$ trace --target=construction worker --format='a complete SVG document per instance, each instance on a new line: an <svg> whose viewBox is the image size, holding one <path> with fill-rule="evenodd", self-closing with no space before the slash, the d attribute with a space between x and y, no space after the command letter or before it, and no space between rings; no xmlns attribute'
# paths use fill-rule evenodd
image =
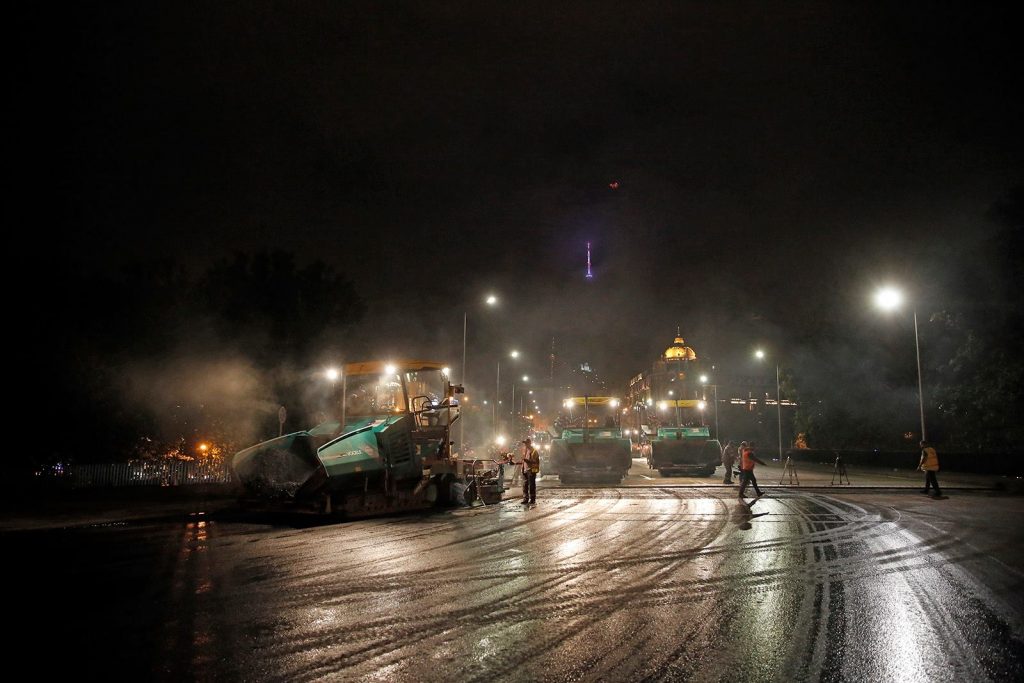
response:
<svg viewBox="0 0 1024 683"><path fill-rule="evenodd" d="M755 464L760 464L766 467L766 464L755 456L754 451L755 444L752 440L741 452L741 468L739 498L742 500L748 484L752 484L758 497L761 497L763 494L758 485L754 472Z"/></svg>
<svg viewBox="0 0 1024 683"><path fill-rule="evenodd" d="M936 498L941 498L941 491L938 483L936 474L939 469L939 463L936 450L926 441L922 440L920 443L921 449L921 457L919 465L919 469L925 472L925 487L921 492L928 495L930 488L934 487Z"/></svg>
<svg viewBox="0 0 1024 683"><path fill-rule="evenodd" d="M739 454L735 443L730 439L722 450L722 463L725 470L723 484L732 484L732 479L733 467Z"/></svg>
<svg viewBox="0 0 1024 683"><path fill-rule="evenodd" d="M527 438L522 442L525 446L523 460L523 474L524 478L523 489L523 504L531 504L536 502L536 481L539 471L540 460L538 450L532 446L531 438Z"/></svg>

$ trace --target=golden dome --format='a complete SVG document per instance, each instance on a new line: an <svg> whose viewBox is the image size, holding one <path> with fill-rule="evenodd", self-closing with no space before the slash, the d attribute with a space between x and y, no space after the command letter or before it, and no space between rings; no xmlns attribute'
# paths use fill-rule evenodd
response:
<svg viewBox="0 0 1024 683"><path fill-rule="evenodd" d="M663 355L664 359L676 361L678 360L693 361L697 359L695 351L691 348L685 345L684 339L680 336L676 336L673 345L666 350Z"/></svg>

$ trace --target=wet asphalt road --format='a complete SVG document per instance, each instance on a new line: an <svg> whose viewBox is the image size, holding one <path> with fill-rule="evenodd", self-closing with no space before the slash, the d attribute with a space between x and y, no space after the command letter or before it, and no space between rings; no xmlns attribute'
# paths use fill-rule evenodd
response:
<svg viewBox="0 0 1024 683"><path fill-rule="evenodd" d="M291 680L336 679L397 681L584 680L1020 680L1024 677L1023 498L971 492L937 502L910 492L828 494L780 491L747 508L727 488L542 489L536 507L509 501L495 506L313 526L222 513L71 529L3 534L14 588L33 605L15 614L26 626L24 643L43 672L164 680Z"/></svg>

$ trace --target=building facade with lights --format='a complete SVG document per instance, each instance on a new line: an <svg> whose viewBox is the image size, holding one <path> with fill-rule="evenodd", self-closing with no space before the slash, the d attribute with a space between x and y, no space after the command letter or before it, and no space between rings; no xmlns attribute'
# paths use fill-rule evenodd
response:
<svg viewBox="0 0 1024 683"><path fill-rule="evenodd" d="M652 433L660 426L693 426L706 424L707 394L708 387L706 382L701 383L702 365L694 349L686 344L684 339L678 332L672 344L666 349L653 364L652 368L631 378L627 391L626 405L632 427Z"/></svg>
<svg viewBox="0 0 1024 683"><path fill-rule="evenodd" d="M726 373L714 364L699 357L697 351L688 345L678 330L674 341L653 363L651 368L629 379L622 417L627 425L651 435L661 426L709 426L716 437L721 439L748 440L754 439L766 444L775 442L776 412L778 408L775 377L757 373ZM783 398L781 402L782 430L787 443L792 441L791 424L795 402Z"/></svg>

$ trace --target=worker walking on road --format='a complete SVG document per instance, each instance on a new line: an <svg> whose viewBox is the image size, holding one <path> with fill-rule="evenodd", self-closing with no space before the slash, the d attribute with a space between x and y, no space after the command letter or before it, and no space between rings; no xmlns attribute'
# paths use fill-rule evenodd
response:
<svg viewBox="0 0 1024 683"><path fill-rule="evenodd" d="M755 444L752 440L741 452L741 468L739 498L743 499L748 484L752 484L758 497L762 496L763 494L758 485L754 472L755 464L760 464L766 467L766 464L755 456L754 449Z"/></svg>
<svg viewBox="0 0 1024 683"><path fill-rule="evenodd" d="M527 438L522 442L525 446L525 450L523 458L523 474L524 478L523 487L523 504L536 503L536 481L539 471L540 460L538 450L532 446L531 438Z"/></svg>
<svg viewBox="0 0 1024 683"><path fill-rule="evenodd" d="M722 463L725 469L723 483L726 484L733 484L732 479L733 467L736 461L738 454L737 448L733 441L729 440L723 449L722 454Z"/></svg>
<svg viewBox="0 0 1024 683"><path fill-rule="evenodd" d="M941 492L936 474L939 469L939 462L936 450L926 441L922 440L920 443L921 449L921 457L919 465L919 469L925 472L925 487L921 492L928 495L930 488L934 487L936 499L941 497Z"/></svg>

